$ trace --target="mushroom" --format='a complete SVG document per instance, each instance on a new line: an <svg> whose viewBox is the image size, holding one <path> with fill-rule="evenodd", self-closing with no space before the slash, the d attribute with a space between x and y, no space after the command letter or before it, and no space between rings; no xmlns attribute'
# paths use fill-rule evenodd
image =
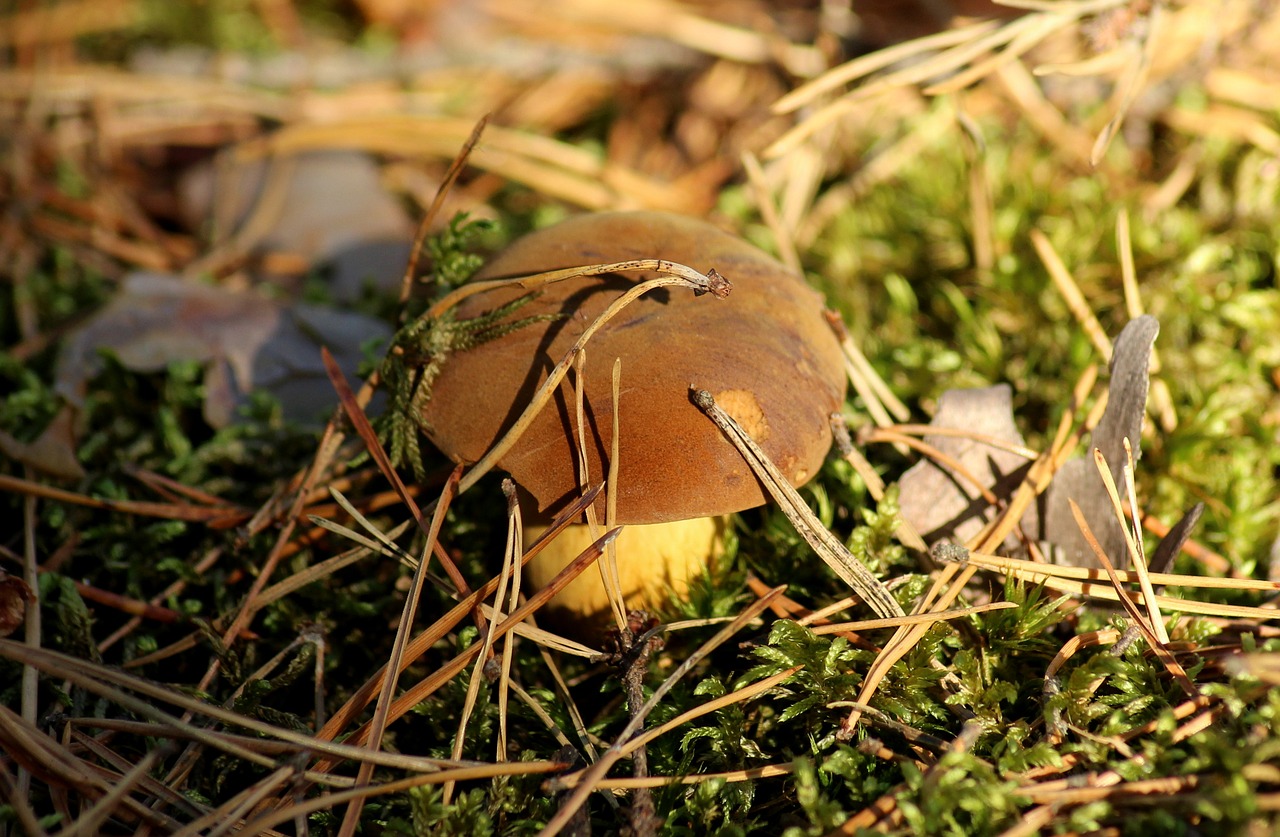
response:
<svg viewBox="0 0 1280 837"><path fill-rule="evenodd" d="M608 472L613 422L612 370L616 357L621 359L618 411L616 522L627 526L616 541L623 595L629 608L649 607L664 600L670 589L681 594L717 553L726 515L763 504L767 498L748 464L690 399L689 384L709 390L796 487L816 474L831 444L829 417L844 402L845 380L841 348L824 318L822 297L796 275L758 249L704 221L658 212L586 214L521 238L483 267L475 281L527 275L556 269L642 258L662 258L723 274L734 286L727 299L697 298L680 290L658 289L631 303L587 343L584 370L585 433L578 435L575 394L566 380L517 442L498 463L534 502L539 515L552 516L579 492L577 439L584 438L590 479L598 483ZM645 276L635 272L576 278L549 285L510 316L513 320L548 313L562 316L526 325L448 358L437 378L424 414L432 443L456 462L476 462L519 417L553 366L607 305ZM548 605L559 621L600 619L607 611L608 599L598 571L580 575ZM563 533L525 568L525 579L535 590L549 582L589 541L588 535ZM459 319L483 315L527 292L508 285L466 297L455 311Z"/></svg>

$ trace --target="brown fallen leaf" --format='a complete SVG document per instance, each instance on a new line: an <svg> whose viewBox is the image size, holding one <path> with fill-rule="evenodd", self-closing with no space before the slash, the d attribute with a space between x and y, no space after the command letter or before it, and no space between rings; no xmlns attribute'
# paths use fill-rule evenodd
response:
<svg viewBox="0 0 1280 837"><path fill-rule="evenodd" d="M0 637L7 637L25 622L26 606L36 601L36 597L28 584L22 579L0 570Z"/></svg>
<svg viewBox="0 0 1280 837"><path fill-rule="evenodd" d="M387 339L391 329L381 321L356 313L303 304L286 304L252 292L235 292L159 274L139 273L129 277L116 297L68 338L59 358L54 389L72 406L80 406L88 381L102 369L101 352L111 352L128 369L140 372L160 371L173 362L197 360L207 366L204 416L212 427L227 426L252 390L262 389L279 397L286 419L306 424L316 423L337 403L320 358L320 346L327 346L347 376L355 376L366 342Z"/></svg>
<svg viewBox="0 0 1280 837"><path fill-rule="evenodd" d="M930 544L945 538L962 543L977 533L997 511L983 496L975 482L951 467L926 458L909 469L899 481L901 513ZM968 431L976 437L988 437L1022 447L1024 441L1013 420L1010 386L1002 384L988 388L945 391L941 397L938 410L930 424L934 427ZM1019 483L1030 463L1028 459L1010 450L971 437L954 435L925 435L924 442L956 461L966 472L999 498L1006 498ZM1026 525L1034 525L1035 508L1023 519Z"/></svg>
<svg viewBox="0 0 1280 837"><path fill-rule="evenodd" d="M329 292L336 301L358 300L367 283L384 293L398 290L413 238L414 225L398 199L383 185L379 168L372 156L356 151L319 151L263 160L239 160L233 153L194 168L183 177L180 188L185 214L192 229L211 229L221 237L202 264L212 268L223 262L248 258L257 278L278 282L300 278L323 266Z"/></svg>
<svg viewBox="0 0 1280 837"><path fill-rule="evenodd" d="M5 432L0 430L0 454L32 467L44 474L63 479L77 480L86 476L76 457L75 450L74 422L76 411L68 405L64 405L41 434L31 442L22 442Z"/></svg>

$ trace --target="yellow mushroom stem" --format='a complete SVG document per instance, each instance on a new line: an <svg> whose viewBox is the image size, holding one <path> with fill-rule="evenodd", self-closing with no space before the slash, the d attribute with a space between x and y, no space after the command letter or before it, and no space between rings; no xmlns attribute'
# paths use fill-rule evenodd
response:
<svg viewBox="0 0 1280 837"><path fill-rule="evenodd" d="M652 610L666 603L672 593L684 597L692 581L709 569L723 550L723 539L728 517L720 516L653 524L626 526L615 541L621 589L627 609ZM609 621L609 601L602 575L606 559L602 556L594 567L589 567L548 603L544 611L551 620L566 627L604 626ZM528 590L542 589L568 564L593 542L588 525L578 524L569 527L525 566L524 579ZM547 528L541 525L530 524L525 527L525 542L529 543Z"/></svg>

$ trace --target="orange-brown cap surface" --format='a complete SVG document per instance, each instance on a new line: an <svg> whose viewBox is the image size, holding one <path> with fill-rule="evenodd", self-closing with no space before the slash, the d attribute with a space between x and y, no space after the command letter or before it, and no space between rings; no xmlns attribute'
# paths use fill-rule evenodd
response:
<svg viewBox="0 0 1280 837"><path fill-rule="evenodd" d="M663 212L586 214L520 239L488 263L477 280L521 276L555 269L644 258L670 259L704 272L714 267L733 284L725 300L679 288L660 288L633 302L586 343L586 433L591 483L606 475L612 429L611 375L615 358L621 358L618 517L620 523L652 523L729 513L762 504L766 498L746 462L689 398L690 384L708 390L736 418L796 486L815 475L830 445L829 415L842 405L845 383L840 346L822 316L823 300L803 280L751 245L705 222ZM426 413L433 443L455 461L474 462L483 456L528 405L535 391L587 326L621 293L647 276L632 273L572 279L546 286L538 298L516 310L511 319L554 311L564 318L532 324L448 358L437 380ZM578 488L572 372L518 443L499 463L544 511L556 511ZM482 314L524 293L519 288L504 288L468 297L455 311L460 320Z"/></svg>

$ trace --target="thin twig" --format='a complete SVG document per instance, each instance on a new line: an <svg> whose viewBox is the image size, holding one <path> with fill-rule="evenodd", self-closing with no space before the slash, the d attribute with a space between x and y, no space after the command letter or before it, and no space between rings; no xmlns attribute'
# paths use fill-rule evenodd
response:
<svg viewBox="0 0 1280 837"><path fill-rule="evenodd" d="M457 467L447 482L436 505L419 562L406 598L387 666L387 671L399 671L411 633L418 605L424 585L429 556L435 547L447 511L456 491L461 472L461 466ZM368 744L375 751L381 747L383 734L388 722L387 718L392 695L397 681L397 677L385 677L369 727ZM354 798L349 806L339 832L340 837L352 837L359 823L359 816L363 803L363 798ZM357 785L367 784L372 777L373 765L367 761L360 766L357 776Z"/></svg>
<svg viewBox="0 0 1280 837"><path fill-rule="evenodd" d="M692 400L716 425L741 454L769 494L773 497L796 530L825 562L882 617L904 616L903 610L884 585L865 565L850 553L846 546L818 521L801 497L758 445L737 423L730 415L718 406L710 392L691 386Z"/></svg>
<svg viewBox="0 0 1280 837"><path fill-rule="evenodd" d="M407 303L411 293L414 280L428 234L443 205L446 198L465 166L467 161L486 127L490 116L486 114L478 120L451 163L436 191L432 201L418 226L404 273L402 277L399 302L403 314L408 311Z"/></svg>

